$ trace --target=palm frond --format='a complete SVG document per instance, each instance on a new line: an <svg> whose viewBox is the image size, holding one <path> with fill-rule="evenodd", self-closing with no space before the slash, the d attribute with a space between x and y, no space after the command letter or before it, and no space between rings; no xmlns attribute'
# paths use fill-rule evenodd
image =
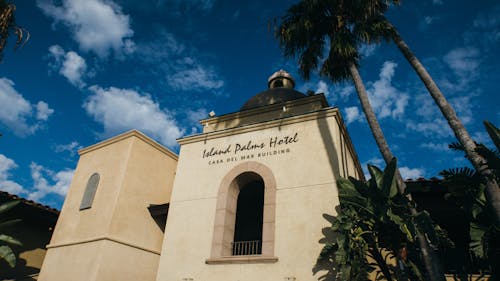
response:
<svg viewBox="0 0 500 281"><path fill-rule="evenodd" d="M499 129L490 122L488 121L484 121L485 129L486 127L487 132L498 150L500 150L500 129Z"/></svg>
<svg viewBox="0 0 500 281"><path fill-rule="evenodd" d="M464 146L460 143L456 142L454 142L448 145L448 146L451 150L458 151L465 151L465 150Z"/></svg>
<svg viewBox="0 0 500 281"><path fill-rule="evenodd" d="M472 178L476 175L476 171L468 167L462 167L460 168L452 168L445 170L441 171L439 174L446 179L458 178L462 179L467 178Z"/></svg>

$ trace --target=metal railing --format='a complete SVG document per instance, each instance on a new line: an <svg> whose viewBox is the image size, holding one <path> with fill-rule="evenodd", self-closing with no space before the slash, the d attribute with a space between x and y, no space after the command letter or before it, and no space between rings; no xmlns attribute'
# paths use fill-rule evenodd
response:
<svg viewBox="0 0 500 281"><path fill-rule="evenodd" d="M242 241L232 242L232 255L258 255L262 253L262 241L260 240L255 240L251 241Z"/></svg>

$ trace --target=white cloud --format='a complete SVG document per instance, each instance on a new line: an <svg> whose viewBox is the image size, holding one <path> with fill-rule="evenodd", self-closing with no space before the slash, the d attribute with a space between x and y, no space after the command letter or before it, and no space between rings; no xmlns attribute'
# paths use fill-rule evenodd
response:
<svg viewBox="0 0 500 281"><path fill-rule="evenodd" d="M192 58L187 57L182 59L180 63L173 67L179 69L174 74L167 77L168 84L175 90L180 90L185 91L192 90L196 91L209 90L216 90L222 88L224 85L224 81L220 79L215 71L200 64Z"/></svg>
<svg viewBox="0 0 500 281"><path fill-rule="evenodd" d="M355 92L355 87L351 84L347 84L349 85L339 86L334 89L334 92L339 94L339 96L343 99L347 99L351 94Z"/></svg>
<svg viewBox="0 0 500 281"><path fill-rule="evenodd" d="M188 48L182 43L171 33L164 30L160 30L155 36L153 40L144 42L138 42L136 51L139 55L138 59L139 58L144 61L151 63L156 63L163 62L161 63L175 62L175 58L182 57L186 53Z"/></svg>
<svg viewBox="0 0 500 281"><path fill-rule="evenodd" d="M60 145L56 145L54 150L58 153L67 151L68 152L69 152L71 156L72 156L76 155L77 151L82 148L84 148L76 141L72 141L71 143L67 144Z"/></svg>
<svg viewBox="0 0 500 281"><path fill-rule="evenodd" d="M431 16L428 16L424 17L424 20L427 25L431 24L434 20L435 19Z"/></svg>
<svg viewBox="0 0 500 281"><path fill-rule="evenodd" d="M163 30L157 34L155 40L146 43L142 42L137 44L137 58L146 63L156 71L150 71L164 76L168 85L175 91L196 91L196 92L220 90L225 85L224 81L217 72L215 68L203 62L199 59L202 55L194 48L181 42L172 34Z"/></svg>
<svg viewBox="0 0 500 281"><path fill-rule="evenodd" d="M500 11L500 5L496 5L496 6L488 10L489 13L480 15L474 20L473 25L476 27L489 29L492 28L497 28L500 24L500 16L498 12ZM498 35L499 30L496 30L496 31Z"/></svg>
<svg viewBox="0 0 500 281"><path fill-rule="evenodd" d="M479 51L474 48L457 48L452 50L445 55L443 59L446 64L453 70L456 75L463 79L469 79L478 75L478 69L480 64L479 57Z"/></svg>
<svg viewBox="0 0 500 281"><path fill-rule="evenodd" d="M47 15L52 17L57 22L62 22L71 30L73 37L78 43L81 49L85 51L91 51L102 57L106 57L111 49L119 54L131 49L133 42L126 38L132 37L134 33L130 26L130 21L129 16L122 13L120 6L110 0L62 0L62 5L56 5L52 0L38 0L37 5Z"/></svg>
<svg viewBox="0 0 500 281"><path fill-rule="evenodd" d="M68 190L71 183L73 177L74 171L69 169L63 170L56 173L37 164L33 162L30 166L31 172L31 176L33 180L33 191L29 193L28 198L29 200L38 201L42 198L51 193L59 195L63 197L65 196ZM49 181L47 177L50 179Z"/></svg>
<svg viewBox="0 0 500 281"><path fill-rule="evenodd" d="M330 94L330 90L329 92L328 86L324 81L320 80L318 83L316 93L323 93L324 95L328 97Z"/></svg>
<svg viewBox="0 0 500 281"><path fill-rule="evenodd" d="M358 107L354 106L352 107L346 107L344 111L345 111L346 120L346 124L349 124L353 122L362 120L362 116L360 114Z"/></svg>
<svg viewBox="0 0 500 281"><path fill-rule="evenodd" d="M433 4L438 5L443 5L443 0L432 0Z"/></svg>
<svg viewBox="0 0 500 281"><path fill-rule="evenodd" d="M54 110L50 108L49 107L47 103L42 101L39 101L36 105L36 119L39 120L43 121L47 121L49 117L53 114Z"/></svg>
<svg viewBox="0 0 500 281"><path fill-rule="evenodd" d="M202 119L208 118L208 114L206 109L202 108L195 110L190 110L192 109L187 110L187 117L190 123L196 123Z"/></svg>
<svg viewBox="0 0 500 281"><path fill-rule="evenodd" d="M409 120L406 122L406 126L409 130L420 133L427 137L436 138L441 138L453 136L453 134L448 124L444 118L438 118L438 119L426 121L422 121L418 122L414 120Z"/></svg>
<svg viewBox="0 0 500 281"><path fill-rule="evenodd" d="M439 153L446 152L450 152L450 150L447 143L435 143L429 142L427 143L422 143L420 146L420 147L428 149L432 151L441 152Z"/></svg>
<svg viewBox="0 0 500 281"><path fill-rule="evenodd" d="M9 193L18 195L25 192L24 188L19 184L9 179L10 175L9 170L17 168L17 164L11 159L2 154L0 154L0 190L5 191Z"/></svg>
<svg viewBox="0 0 500 281"><path fill-rule="evenodd" d="M305 93L308 91L313 91L316 93L323 93L328 99L331 104L335 104L338 99L340 98L345 101L346 101L351 94L355 92L355 89L352 83L335 83L333 84L323 80L319 79L320 80L312 80L302 84L300 84L296 87L298 91Z"/></svg>
<svg viewBox="0 0 500 281"><path fill-rule="evenodd" d="M440 138L453 136L453 132L450 128L448 123L433 100L428 93L422 93L413 96L414 105L416 108L413 112L420 118L418 119L414 118L407 121L406 126L407 128L417 132L423 133L426 137ZM454 109L461 122L466 125L472 123L474 118L473 110L474 106L473 98L477 95L473 92L449 98L448 101Z"/></svg>
<svg viewBox="0 0 500 281"><path fill-rule="evenodd" d="M372 56L375 52L378 47L378 45L372 44L364 44L360 47L359 51L362 56L364 58Z"/></svg>
<svg viewBox="0 0 500 281"><path fill-rule="evenodd" d="M371 176L368 170L368 165L376 166L378 168L383 170L385 167L385 161L381 158L372 158L367 161L362 163L361 165L364 173L365 179L367 179L367 180L371 178Z"/></svg>
<svg viewBox="0 0 500 281"><path fill-rule="evenodd" d="M464 125L470 124L473 120L474 115L472 111L473 101L472 102L473 96L474 95L469 95L465 94L465 95L455 97L451 99L450 98L450 103L456 112L461 121Z"/></svg>
<svg viewBox="0 0 500 281"><path fill-rule="evenodd" d="M153 101L150 95L146 94L142 94L130 89L120 89L112 87L107 89L104 89L97 86L93 86L89 88L94 94L87 99L83 106L87 113L104 127L104 136L109 136L123 132L132 129L137 129L155 138L157 138L164 144L168 146L176 146L176 139L183 135L183 130L180 129L172 115L167 111L161 109L159 104Z"/></svg>
<svg viewBox="0 0 500 281"><path fill-rule="evenodd" d="M489 135L486 131L477 131L472 134L472 138L475 142L484 144L485 145L488 147L493 148L495 147L490 136Z"/></svg>
<svg viewBox="0 0 500 281"><path fill-rule="evenodd" d="M491 5L486 9L476 14L474 20L467 30L462 35L466 46L473 46L481 51L481 53L486 55L496 53L498 52L498 46L500 42L500 4L495 2L495 5Z"/></svg>
<svg viewBox="0 0 500 281"><path fill-rule="evenodd" d="M421 168L410 168L406 166L402 166L404 167L399 167L399 170L403 179L418 179L416 178L424 177L425 174L425 170ZM364 173L366 179L369 179L371 177L368 171L367 166L369 164L377 167L382 170L384 170L386 166L385 161L381 158L373 158L363 163L362 166Z"/></svg>
<svg viewBox="0 0 500 281"><path fill-rule="evenodd" d="M208 114L206 109L202 108L198 108L200 109L194 110L189 109L186 111L186 115L188 122L189 120L189 124L192 124L191 130L190 134L197 134L200 130L202 125L198 122L202 119L208 118Z"/></svg>
<svg viewBox="0 0 500 281"><path fill-rule="evenodd" d="M387 117L397 118L403 115L409 99L409 95L396 89L392 84L392 79L395 73L396 63L387 60L383 65L379 75L379 80L369 84L368 93L371 105L376 113L377 117L381 119Z"/></svg>
<svg viewBox="0 0 500 281"><path fill-rule="evenodd" d="M425 176L425 171L424 169L416 168L410 168L406 166L402 167L400 167L399 170L403 179L417 179Z"/></svg>
<svg viewBox="0 0 500 281"><path fill-rule="evenodd" d="M59 74L63 75L70 83L76 86L80 87L84 87L85 83L82 78L86 75L87 69L87 65L84 59L75 52L71 51L65 52L63 48L58 45L54 45L49 48L50 55L55 59L55 62L52 66L53 68L58 69Z"/></svg>
<svg viewBox="0 0 500 281"><path fill-rule="evenodd" d="M43 124L50 116L55 111L49 107L47 103L40 101L36 105L32 104L19 93L18 93L14 87L14 82L6 78L0 78L0 123L1 123L11 130L18 136L22 137L33 134L40 129Z"/></svg>

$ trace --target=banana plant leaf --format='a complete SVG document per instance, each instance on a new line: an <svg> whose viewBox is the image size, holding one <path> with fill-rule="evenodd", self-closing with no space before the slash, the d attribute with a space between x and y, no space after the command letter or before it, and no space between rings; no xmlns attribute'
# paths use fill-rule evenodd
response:
<svg viewBox="0 0 500 281"><path fill-rule="evenodd" d="M14 245L22 246L22 243L18 240L10 236L2 234L0 234L0 241L2 241L9 244Z"/></svg>
<svg viewBox="0 0 500 281"><path fill-rule="evenodd" d="M16 263L16 257L14 253L10 247L3 245L5 246L0 246L0 260L2 260L2 259L6 261L11 268L15 267Z"/></svg>

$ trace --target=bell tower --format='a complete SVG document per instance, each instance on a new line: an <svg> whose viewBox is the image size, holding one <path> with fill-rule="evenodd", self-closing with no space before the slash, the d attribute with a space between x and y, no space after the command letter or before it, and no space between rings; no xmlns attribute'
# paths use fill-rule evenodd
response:
<svg viewBox="0 0 500 281"><path fill-rule="evenodd" d="M180 149L178 168L173 187L158 273L156 281L185 280L199 281L302 280L317 280L312 271L322 247L317 241L322 237L321 230L328 223L322 218L323 213L334 214L338 199L336 180L340 177L363 177L361 168L338 108L329 106L323 94L307 95L295 90L295 82L292 76L284 70L279 70L268 78L267 89L250 98L237 112L208 118L200 121L203 126L203 133L179 139Z"/></svg>
<svg viewBox="0 0 500 281"><path fill-rule="evenodd" d="M163 229L150 212L151 205L159 205L169 201L178 157L170 151L139 132L134 130L83 149L79 151L80 158L71 185L69 189L45 257L38 281L101 281L118 280L122 281L155 280L163 238Z"/></svg>

